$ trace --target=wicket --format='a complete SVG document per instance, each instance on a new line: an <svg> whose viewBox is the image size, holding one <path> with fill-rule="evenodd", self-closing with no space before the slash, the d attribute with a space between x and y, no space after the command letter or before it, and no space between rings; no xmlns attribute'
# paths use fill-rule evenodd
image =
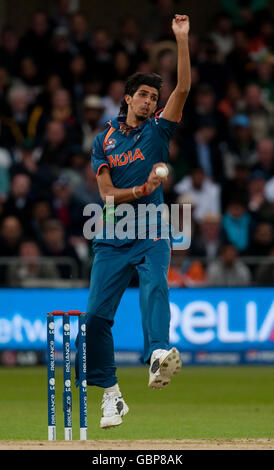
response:
<svg viewBox="0 0 274 470"><path fill-rule="evenodd" d="M63 376L64 380L63 403L64 418L65 440L72 440L72 404L71 381L71 365L70 342L70 316L78 316L78 337L79 341L78 345L79 367L79 394L80 416L80 440L87 440L87 392L86 369L86 331L85 314L76 310L71 310L67 312L59 311L55 311L47 313L47 342L48 364L48 440L56 440L56 410L55 387L55 359L54 322L55 316L63 316Z"/></svg>

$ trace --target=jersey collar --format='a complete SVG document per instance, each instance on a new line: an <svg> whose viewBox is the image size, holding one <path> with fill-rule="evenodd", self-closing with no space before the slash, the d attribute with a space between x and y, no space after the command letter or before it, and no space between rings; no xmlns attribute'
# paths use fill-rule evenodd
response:
<svg viewBox="0 0 274 470"><path fill-rule="evenodd" d="M125 115L121 115L111 121L110 120L107 124L111 127L115 128L117 130L121 129L121 125L123 125L124 124L126 120L126 116ZM147 123L149 119L146 119L141 125L135 128L132 128L132 130L130 130L131 133L140 132L146 124Z"/></svg>

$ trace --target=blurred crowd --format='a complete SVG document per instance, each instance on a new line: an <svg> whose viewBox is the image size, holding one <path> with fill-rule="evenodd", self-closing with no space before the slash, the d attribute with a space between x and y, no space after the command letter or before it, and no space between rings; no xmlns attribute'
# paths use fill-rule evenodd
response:
<svg viewBox="0 0 274 470"><path fill-rule="evenodd" d="M159 108L163 107L176 83L176 44L170 27L172 17L182 5L174 0L152 0L150 14L140 22L133 14L117 21L116 36L103 28L93 29L83 11L69 13L68 2L57 1L55 13L49 17L44 11L35 11L25 32L20 36L9 24L3 27L0 37L0 286L23 286L35 279L88 279L92 256L91 243L83 238L83 207L90 202L101 203L94 174L90 164L90 151L94 136L103 130L106 122L118 114L124 91L124 82L129 75L137 71L158 73L165 79ZM190 32L189 41L192 69L192 85L181 122L170 143L169 177L163 184L166 204L179 203L192 203L192 244L185 252L173 252L169 276L169 286L207 286L274 285L274 263L261 261L274 259L273 227L274 215L274 21L268 8L268 0L220 0L219 10L212 20L205 35ZM5 257L14 257L14 262L6 264Z"/></svg>

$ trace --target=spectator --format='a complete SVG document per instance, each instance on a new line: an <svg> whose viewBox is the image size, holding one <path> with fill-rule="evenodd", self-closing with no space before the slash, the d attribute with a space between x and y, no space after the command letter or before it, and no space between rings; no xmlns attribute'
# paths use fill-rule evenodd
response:
<svg viewBox="0 0 274 470"><path fill-rule="evenodd" d="M192 169L190 175L183 178L180 182L175 185L175 192L179 195L183 195L184 193L188 193L192 199L195 206L194 213L194 218L198 223L204 216L204 215L211 211L217 214L221 213L220 212L220 188L217 184L213 183L206 177L203 169L199 167ZM178 202L180 199L178 197Z"/></svg>
<svg viewBox="0 0 274 470"><path fill-rule="evenodd" d="M31 96L28 89L22 85L15 85L9 89L8 97L9 111L6 115L1 115L2 132L1 141L3 146L11 150L18 145L21 145L25 138L35 139L35 138L39 139L40 132L39 125L40 119L43 111L40 106L31 106Z"/></svg>
<svg viewBox="0 0 274 470"><path fill-rule="evenodd" d="M273 20L269 15L261 19L261 21L257 21L257 28L254 28L253 33L249 41L249 49L251 58L254 62L261 61L269 57L269 56L273 51L274 29Z"/></svg>
<svg viewBox="0 0 274 470"><path fill-rule="evenodd" d="M102 205L102 202L99 194L97 182L95 173L91 167L90 163L87 163L83 170L83 181L75 186L73 193L75 197L79 202L83 206L88 205L86 204L94 203Z"/></svg>
<svg viewBox="0 0 274 470"><path fill-rule="evenodd" d="M84 184L84 173L85 167L88 163L91 168L90 161L90 156L82 152L81 146L76 146L71 148L69 154L68 164L66 168L62 169L60 176L68 179L72 187L74 188L79 185L80 186Z"/></svg>
<svg viewBox="0 0 274 470"><path fill-rule="evenodd" d="M9 73L13 76L16 76L18 72L18 65L21 57L19 45L19 39L17 33L10 26L6 26L1 32L0 45L0 65L6 68Z"/></svg>
<svg viewBox="0 0 274 470"><path fill-rule="evenodd" d="M221 150L218 142L216 138L216 122L209 118L200 118L197 124L194 134L189 139L184 139L182 144L184 157L188 162L189 167L199 167L203 168L206 177L216 182L221 183L224 177L224 173Z"/></svg>
<svg viewBox="0 0 274 470"><path fill-rule="evenodd" d="M41 105L41 106L47 115L50 111L52 101L52 97L54 93L57 89L63 88L63 86L61 78L58 74L53 73L48 75L45 85L43 89L37 98L37 103Z"/></svg>
<svg viewBox="0 0 274 470"><path fill-rule="evenodd" d="M132 71L131 68L130 60L129 56L126 52L122 50L118 50L114 55L113 59L113 63L112 65L113 69L112 71L114 80L120 80L125 81Z"/></svg>
<svg viewBox="0 0 274 470"><path fill-rule="evenodd" d="M120 31L119 38L115 45L115 49L124 50L128 54L130 61L131 65L137 66L141 60L145 58L140 46L140 31L138 23L136 18L132 15L127 15L122 21L119 25Z"/></svg>
<svg viewBox="0 0 274 470"><path fill-rule="evenodd" d="M224 212L228 204L233 198L237 198L238 200L242 200L247 207L248 201L248 196L247 189L249 182L250 173L250 169L245 165L239 163L234 166L234 174L233 178L227 179L222 186L222 212Z"/></svg>
<svg viewBox="0 0 274 470"><path fill-rule="evenodd" d="M212 87L213 87L217 100L222 99L225 93L226 86L229 80L229 69L221 53L212 39L208 38L203 42L203 49L200 54L199 73L200 79L202 83L207 84Z"/></svg>
<svg viewBox="0 0 274 470"><path fill-rule="evenodd" d="M30 239L31 240L23 240L20 245L18 254L19 258L17 262L10 265L7 271L7 284L12 287L32 287L35 281L58 279L59 275L57 268L52 261L45 260L41 260L41 253L39 247L35 241ZM39 285L40 287L44 284L40 281Z"/></svg>
<svg viewBox="0 0 274 470"><path fill-rule="evenodd" d="M223 99L219 101L217 108L225 117L229 122L230 120L235 113L236 115L237 109L241 106L242 100L242 92L237 82L233 81L230 81L227 85L225 95Z"/></svg>
<svg viewBox="0 0 274 470"><path fill-rule="evenodd" d="M18 253L19 244L21 240L23 233L22 226L19 219L14 216L6 216L2 221L1 225L0 236L1 243L0 244L0 256L16 256Z"/></svg>
<svg viewBox="0 0 274 470"><path fill-rule="evenodd" d="M213 89L210 85L206 84L200 84L196 92L194 99L194 107L190 110L188 107L187 113L184 113L184 119L186 132L192 132L195 130L197 122L201 119L208 119L216 123L217 135L217 139L222 141L227 139L227 132L228 132L226 119L221 112L216 109L216 97L215 93Z"/></svg>
<svg viewBox="0 0 274 470"><path fill-rule="evenodd" d="M27 54L31 56L36 64L39 64L39 70L42 76L47 70L47 66L49 61L48 48L49 43L51 35L51 32L49 23L48 18L45 12L41 10L38 10L33 13L31 20L31 25L29 29L20 41L20 45L25 54ZM41 62L41 57L44 59Z"/></svg>
<svg viewBox="0 0 274 470"><path fill-rule="evenodd" d="M249 199L248 204L248 208L254 220L260 218L260 213L266 201L264 193L265 187L266 182L264 173L257 169L251 176L248 187L248 197Z"/></svg>
<svg viewBox="0 0 274 470"><path fill-rule="evenodd" d="M273 131L274 127L273 126L274 119L273 108L268 102L263 103L262 93L259 87L255 83L247 86L245 90L244 103L241 112L245 114L249 117L253 136L256 142L269 137Z"/></svg>
<svg viewBox="0 0 274 470"><path fill-rule="evenodd" d="M70 29L70 40L74 48L76 54L83 56L85 60L89 59L91 55L91 48L90 44L91 40L91 37L86 16L83 12L79 11L75 11L71 16L69 31Z"/></svg>
<svg viewBox="0 0 274 470"><path fill-rule="evenodd" d="M77 112L80 104L84 96L85 92L85 83L87 79L88 74L87 65L86 61L83 55L76 55L70 60L69 67L69 78L66 79L66 83L75 102L77 107Z"/></svg>
<svg viewBox="0 0 274 470"><path fill-rule="evenodd" d="M83 205L77 200L73 194L73 189L68 179L64 177L60 177L53 183L53 211L56 218L60 220L68 235L82 235L83 228Z"/></svg>
<svg viewBox="0 0 274 470"><path fill-rule="evenodd" d="M71 145L80 144L82 137L80 123L79 123L76 111L73 106L70 94L65 88L59 89L53 92L50 112L48 118L47 116L47 121L50 120L58 121L63 123L67 132L67 137Z"/></svg>
<svg viewBox="0 0 274 470"><path fill-rule="evenodd" d="M54 2L53 9L53 13L51 16L51 20L53 24L57 27L58 26L63 26L68 27L72 8L71 2L68 0L57 0Z"/></svg>
<svg viewBox="0 0 274 470"><path fill-rule="evenodd" d="M83 138L82 143L82 147L84 152L89 153L91 149L93 140L97 134L103 130L103 127L101 123L103 114L105 109L104 103L101 97L97 95L88 95L84 100L83 104L84 108L83 113L82 132Z"/></svg>
<svg viewBox="0 0 274 470"><path fill-rule="evenodd" d="M246 115L238 114L231 119L231 138L229 139L227 147L223 149L224 155L223 157L225 166L225 174L228 179L233 178L235 173L235 167L239 164L247 166L251 168L256 162L255 143L249 118Z"/></svg>
<svg viewBox="0 0 274 470"><path fill-rule="evenodd" d="M0 260L2 256L3 257L17 256L21 239L23 235L23 228L20 221L17 217L11 216L7 216L2 219L0 230ZM7 278L6 279L7 266L4 264L0 264L0 285L5 285Z"/></svg>
<svg viewBox="0 0 274 470"><path fill-rule="evenodd" d="M247 255L252 256L267 256L270 250L273 245L273 228L271 224L265 222L261 222L256 226L255 230L254 235L251 240L251 243L246 252Z"/></svg>
<svg viewBox="0 0 274 470"><path fill-rule="evenodd" d="M163 79L164 83L171 87L173 89L175 85L176 75L176 65L177 61L176 52L176 47L173 41L163 41L154 45L151 55L151 60L154 71L160 75Z"/></svg>
<svg viewBox="0 0 274 470"><path fill-rule="evenodd" d="M31 192L31 180L29 176L23 173L18 173L13 176L11 181L10 194L6 201L4 205L4 212L5 216L13 216L19 219L27 231L29 230L29 225L31 210L32 203Z"/></svg>
<svg viewBox="0 0 274 470"><path fill-rule="evenodd" d="M73 51L71 45L69 41L69 32L67 28L63 26L58 26L53 32L51 40L49 55L50 55L49 67L48 68L47 73L53 74L57 74L61 79L62 83L65 83L67 78L69 74L69 63L73 56Z"/></svg>
<svg viewBox="0 0 274 470"><path fill-rule="evenodd" d="M236 248L238 252L242 252L246 250L248 246L250 238L251 220L250 216L247 211L244 203L240 200L234 199L229 202L224 215L222 225L224 236L227 242L233 244Z"/></svg>
<svg viewBox="0 0 274 470"><path fill-rule="evenodd" d="M172 167L174 171L174 184L180 181L184 176L188 175L189 171L192 166L192 162L184 158L184 140L175 134L170 140L169 151L169 163Z"/></svg>
<svg viewBox="0 0 274 470"><path fill-rule="evenodd" d="M274 174L274 141L269 138L258 141L256 146L257 162L251 169L252 172L259 171L263 174L266 180L270 179Z"/></svg>
<svg viewBox="0 0 274 470"><path fill-rule="evenodd" d="M228 14L223 12L219 12L214 19L213 27L213 31L211 32L210 36L220 53L224 56L228 55L232 51L234 43L233 42L233 27L232 22Z"/></svg>
<svg viewBox="0 0 274 470"><path fill-rule="evenodd" d="M257 75L255 83L256 83L262 92L262 96L263 102L268 102L274 105L274 84L273 71L272 73L273 66L270 58L256 64L256 71Z"/></svg>
<svg viewBox="0 0 274 470"><path fill-rule="evenodd" d="M52 183L53 177L49 169L46 165L39 164L38 159L38 153L33 141L29 139L25 139L22 143L18 150L18 158L20 158L17 164L12 165L10 169L10 173L11 177L19 173L27 175L31 181L31 189L32 193L37 194L42 193L42 192L46 193L50 184Z"/></svg>
<svg viewBox="0 0 274 470"><path fill-rule="evenodd" d="M219 251L221 243L221 218L220 214L206 213L199 224L199 231L197 235L192 238L190 250L191 255L201 257L205 257L209 260L214 259L217 255Z"/></svg>
<svg viewBox="0 0 274 470"><path fill-rule="evenodd" d="M58 174L61 168L65 167L67 163L69 152L69 147L67 139L67 134L64 123L61 121L56 121L52 120L47 123L45 135L45 140L41 157L41 163L46 164L54 174Z"/></svg>
<svg viewBox="0 0 274 470"><path fill-rule="evenodd" d="M102 103L104 107L104 112L101 118L101 122L103 125L108 121L114 119L119 114L121 102L124 96L124 82L120 80L116 80L111 82L109 86L107 95L103 97Z"/></svg>
<svg viewBox="0 0 274 470"><path fill-rule="evenodd" d="M39 73L38 68L32 57L26 55L21 59L20 64L19 75L20 79L24 85L31 89L32 95L36 97L39 93L41 89L42 85L42 78Z"/></svg>
<svg viewBox="0 0 274 470"><path fill-rule="evenodd" d="M80 266L78 257L74 248L66 242L65 233L64 229L60 221L53 219L46 221L43 230L43 253L45 256L49 256L56 259L56 265L58 269L59 274L62 279L67 279L72 278L73 270L70 264L66 263L62 261L58 263L58 258L66 257L71 261L73 266L79 269Z"/></svg>
<svg viewBox="0 0 274 470"><path fill-rule="evenodd" d="M33 238L38 242L41 247L42 244L43 236L42 236L45 224L48 220L52 218L52 205L50 200L46 198L37 198L33 203L32 209L31 220L31 233Z"/></svg>
<svg viewBox="0 0 274 470"><path fill-rule="evenodd" d="M109 33L104 29L98 29L93 33L92 44L92 55L93 59L90 65L91 73L94 76L92 77L103 81L103 93L105 92L108 86L110 81L111 76L113 81L112 55L112 49L113 45Z"/></svg>
<svg viewBox="0 0 274 470"><path fill-rule="evenodd" d="M269 263L260 265L255 272L255 285L257 286L272 287L274 286L274 246L272 246L268 254L269 258Z"/></svg>
<svg viewBox="0 0 274 470"><path fill-rule="evenodd" d="M240 88L241 87L245 86L248 81L252 78L252 62L249 55L248 44L248 38L246 32L241 28L235 28L234 30L233 37L234 47L230 54L229 53L227 57L226 62L229 68L231 76L233 76L235 81L239 84Z"/></svg>
<svg viewBox="0 0 274 470"><path fill-rule="evenodd" d="M248 268L241 260L237 259L238 254L236 249L234 245L230 244L224 244L221 248L219 258L215 261L209 264L207 271L207 282L208 286L229 287L235 287L246 286L250 285L251 280L251 276L250 272Z"/></svg>

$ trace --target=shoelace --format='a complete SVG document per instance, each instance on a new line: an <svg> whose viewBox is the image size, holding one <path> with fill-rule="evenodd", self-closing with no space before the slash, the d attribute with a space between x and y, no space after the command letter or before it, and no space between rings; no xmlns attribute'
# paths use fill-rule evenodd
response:
<svg viewBox="0 0 274 470"><path fill-rule="evenodd" d="M101 408L103 409L103 412L104 416L111 416L115 414L117 414L117 409L116 405L117 399L120 397L114 392L105 392L103 396Z"/></svg>

